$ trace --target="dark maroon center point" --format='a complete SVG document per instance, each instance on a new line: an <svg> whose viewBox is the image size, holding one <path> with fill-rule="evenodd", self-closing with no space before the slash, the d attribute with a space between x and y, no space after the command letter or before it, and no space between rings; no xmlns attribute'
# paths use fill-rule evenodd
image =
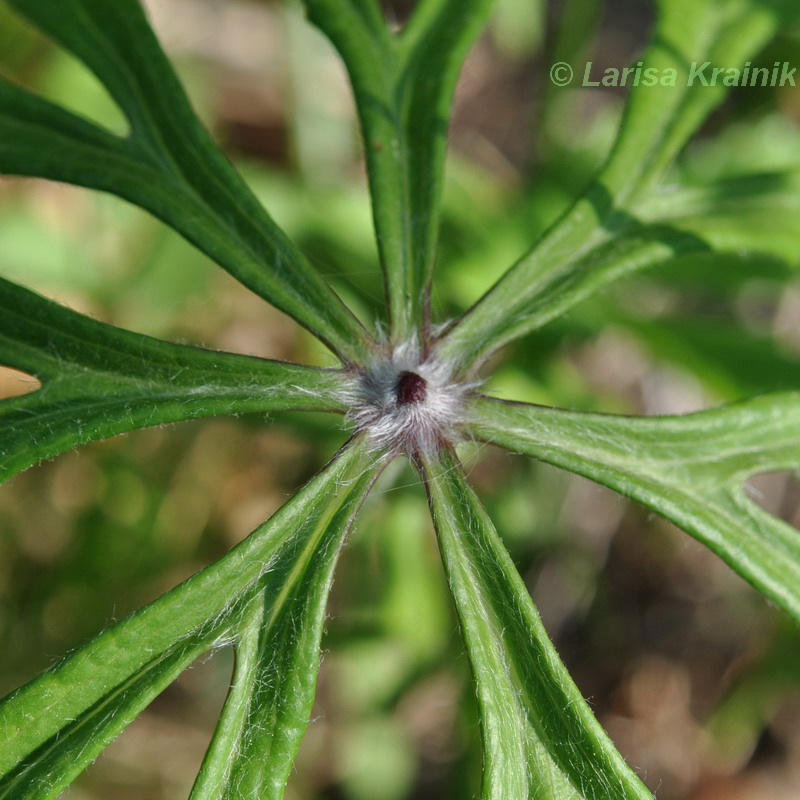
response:
<svg viewBox="0 0 800 800"><path fill-rule="evenodd" d="M415 373L410 371L402 371L399 376L395 388L397 401L399 405L403 405L421 403L425 401L427 393L427 386L426 382L422 377Z"/></svg>

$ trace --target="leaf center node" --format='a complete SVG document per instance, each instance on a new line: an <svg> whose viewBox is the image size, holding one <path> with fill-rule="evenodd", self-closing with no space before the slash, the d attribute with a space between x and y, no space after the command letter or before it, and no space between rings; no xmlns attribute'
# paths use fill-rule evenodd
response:
<svg viewBox="0 0 800 800"><path fill-rule="evenodd" d="M424 378L412 371L404 370L399 376L396 386L396 396L398 405L404 405L424 402L427 395L427 384Z"/></svg>
<svg viewBox="0 0 800 800"><path fill-rule="evenodd" d="M410 455L434 450L446 443L458 440L465 396L476 386L454 380L452 366L436 357L424 357L415 339L392 348L363 368L349 375L342 392L343 399L348 407L348 420L371 439L377 449L384 449L393 454L404 452Z"/></svg>

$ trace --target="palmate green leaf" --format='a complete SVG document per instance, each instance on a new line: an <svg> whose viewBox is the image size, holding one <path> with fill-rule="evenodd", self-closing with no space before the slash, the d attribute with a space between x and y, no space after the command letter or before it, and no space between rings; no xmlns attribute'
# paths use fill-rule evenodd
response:
<svg viewBox="0 0 800 800"><path fill-rule="evenodd" d="M561 316L581 301L621 278L668 262L678 256L716 251L740 254L744 252L763 253L796 263L800 242L800 231L795 223L800 207L800 193L795 176L764 175L727 181L715 186L672 192L642 207L643 224L636 221L626 222L614 238L598 232L596 243L582 255L569 259L564 268L546 271L536 278L522 318L505 320L502 344L537 329ZM442 357L460 359L451 339L446 336L439 348ZM478 338L466 344L474 355L479 348L481 360L490 353ZM480 360L471 365L473 371Z"/></svg>
<svg viewBox="0 0 800 800"><path fill-rule="evenodd" d="M330 558L328 548L318 557L314 550L339 541L381 462L361 441L355 441L272 517L225 557L126 619L114 625L80 649L0 703L0 798L11 800L46 800L57 795L152 699L201 653L230 642L245 625L242 646L246 652L253 629L252 609L258 603L267 621L272 613L280 624L277 639L269 625L262 636L281 648L275 676L264 662L260 680L291 676L291 664L315 659L313 628L295 642L286 639L283 627L287 610L300 607L306 598L310 609L322 601L322 586L308 589L309 571ZM298 696L277 698L277 720L293 719L295 727L283 730L281 744L269 762L282 766L302 734L303 714L308 707L314 679L305 676L306 684ZM225 710L223 730L232 728L230 702ZM220 779L207 767L206 780Z"/></svg>
<svg viewBox="0 0 800 800"><path fill-rule="evenodd" d="M615 146L601 175L530 251L514 264L470 310L452 324L437 348L443 358L461 363L468 370L484 360L496 349L542 325L543 295L559 284L575 282L577 273L586 272L586 265L596 261L598 248L615 248L614 239L636 231L642 204L647 202L655 183L704 117L724 96L725 86L688 86L687 74L693 61L729 66L740 64L765 44L787 17L798 12L785 0L764 0L754 3L740 3L724 0L664 0L658 3L659 19L650 47L642 59L644 68L677 69L676 86L640 86L632 88ZM646 259L637 262L637 270L654 262ZM610 279L625 274L626 270L610 272ZM748 228L757 227L753 219Z"/></svg>
<svg viewBox="0 0 800 800"><path fill-rule="evenodd" d="M709 253L713 251L734 253L757 252L796 262L800 246L800 228L795 224L800 209L800 188L794 175L752 176L722 182L716 186L672 191L642 207L643 223L631 222L615 237L598 234L597 243L582 256L571 259L564 269L544 272L531 289L532 295L518 324L498 316L498 324L505 320L504 342L541 327L562 316L578 303L624 277L666 263L679 256ZM440 349L444 357L458 358L458 353L451 350L451 341L445 337ZM470 347L479 348L482 343L476 340Z"/></svg>
<svg viewBox="0 0 800 800"><path fill-rule="evenodd" d="M358 505L374 479L377 470L364 471L348 490L352 501L338 509L326 528L319 528L314 538L293 540L283 551L266 578L265 591L256 599L245 633L236 649L237 664L232 687L220 722L191 796L191 800L237 800L242 797L281 800L302 737L310 718L317 678L321 639L328 597L338 556Z"/></svg>
<svg viewBox="0 0 800 800"><path fill-rule="evenodd" d="M481 398L470 407L468 431L472 436L542 460L597 481L651 508L700 540L768 598L800 622L800 531L766 512L747 495L743 484L755 473L800 469L800 393L790 392L764 396L723 407L682 416L632 417L577 412Z"/></svg>
<svg viewBox="0 0 800 800"><path fill-rule="evenodd" d="M481 504L468 485L458 460L448 451L423 457L422 468L444 563L462 629L478 693L484 753L482 799L487 800L593 800L653 799L641 781L631 772L602 729L567 672L550 641L523 582Z"/></svg>
<svg viewBox="0 0 800 800"><path fill-rule="evenodd" d="M372 198L374 221L387 290L390 319L390 337L396 342L407 340L429 322L430 287L439 223L439 209L447 134L454 88L464 57L488 13L493 0L422 0L399 36L390 33L376 0L303 0L311 20L328 36L343 57L352 83L362 129Z"/></svg>
<svg viewBox="0 0 800 800"><path fill-rule="evenodd" d="M0 482L20 470L77 445L138 428L209 415L282 410L344 410L336 395L339 372L173 344L104 324L67 309L13 283L0 279L0 364L21 370L39 378L43 387L26 395L0 401Z"/></svg>
<svg viewBox="0 0 800 800"><path fill-rule="evenodd" d="M111 192L153 213L199 247L245 285L304 325L347 362L365 356L370 348L365 330L300 252L272 220L202 127L136 0L8 0L15 9L82 60L104 84L130 122L130 136L121 138L13 85L0 82L0 173L50 178Z"/></svg>

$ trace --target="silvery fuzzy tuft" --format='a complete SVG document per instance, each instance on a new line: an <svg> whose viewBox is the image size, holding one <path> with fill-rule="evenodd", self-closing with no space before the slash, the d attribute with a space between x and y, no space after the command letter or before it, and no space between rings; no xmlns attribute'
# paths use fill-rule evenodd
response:
<svg viewBox="0 0 800 800"><path fill-rule="evenodd" d="M418 340L413 339L394 347L387 355L376 358L365 368L351 375L343 391L343 399L348 406L347 419L370 438L375 448L395 454L401 452L412 453L430 451L445 443L459 440L458 424L459 414L467 395L478 383L460 383L452 379L453 369L452 365L430 356L423 360ZM404 391L404 380L410 388Z"/></svg>

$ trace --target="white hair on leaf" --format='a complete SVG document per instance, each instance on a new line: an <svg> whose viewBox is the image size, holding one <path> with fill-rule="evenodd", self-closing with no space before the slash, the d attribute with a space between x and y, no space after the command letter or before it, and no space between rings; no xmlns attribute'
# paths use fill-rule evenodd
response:
<svg viewBox="0 0 800 800"><path fill-rule="evenodd" d="M342 392L342 398L348 408L346 418L360 431L366 434L375 448L395 454L402 452L409 454L432 451L446 442L459 440L458 421L466 395L477 387L477 383L464 383L453 380L453 365L431 356L423 359L418 341L412 339L394 347L385 355L377 357L365 367L351 373Z"/></svg>

